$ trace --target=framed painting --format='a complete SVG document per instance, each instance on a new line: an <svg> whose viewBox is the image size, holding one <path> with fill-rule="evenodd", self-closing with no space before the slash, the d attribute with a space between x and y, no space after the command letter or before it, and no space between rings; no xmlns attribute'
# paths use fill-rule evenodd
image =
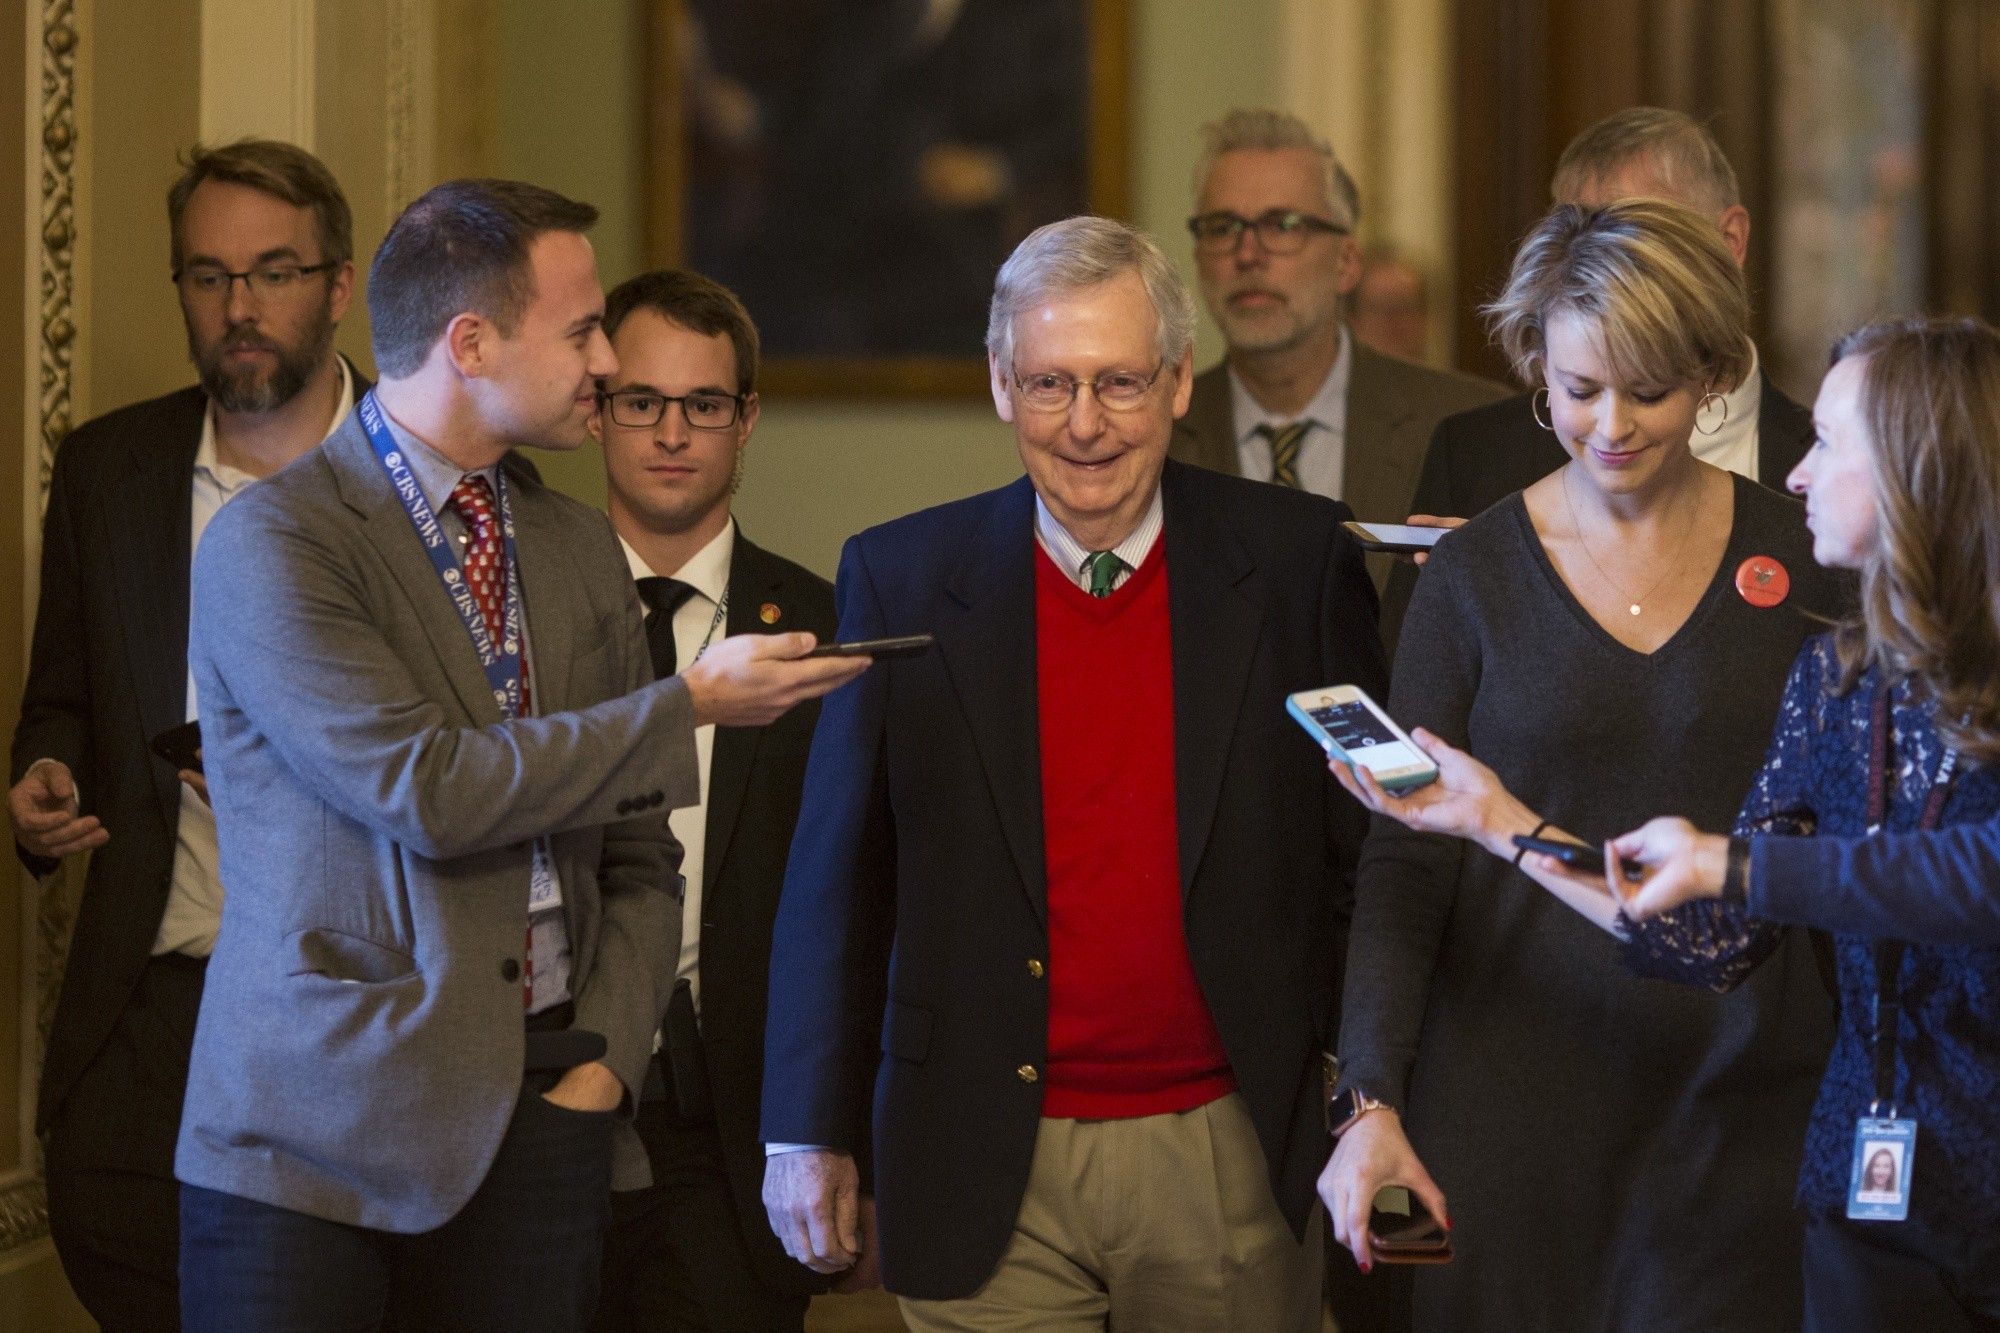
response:
<svg viewBox="0 0 2000 1333"><path fill-rule="evenodd" d="M765 350L764 382L776 393L823 397L944 397L984 393L983 336L994 273L1014 244L1044 222L1084 212L1123 216L1127 208L1128 0L650 0L645 47L646 240L649 264L694 268L738 292L758 324Z"/></svg>

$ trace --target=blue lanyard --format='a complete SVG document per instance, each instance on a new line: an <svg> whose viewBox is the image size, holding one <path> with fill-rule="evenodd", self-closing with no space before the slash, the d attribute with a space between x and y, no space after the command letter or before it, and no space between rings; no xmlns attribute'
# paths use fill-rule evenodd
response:
<svg viewBox="0 0 2000 1333"><path fill-rule="evenodd" d="M363 396L357 408L360 422L440 580L465 625L496 702L507 719L519 717L522 697L522 613L514 532L503 476L496 473L496 498L504 546L507 578L502 642L496 643L442 528L386 422L372 390Z"/></svg>

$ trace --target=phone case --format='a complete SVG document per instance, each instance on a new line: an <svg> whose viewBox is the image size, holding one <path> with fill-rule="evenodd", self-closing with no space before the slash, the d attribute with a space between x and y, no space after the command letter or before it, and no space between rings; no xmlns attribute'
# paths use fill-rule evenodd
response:
<svg viewBox="0 0 2000 1333"><path fill-rule="evenodd" d="M1293 696L1286 699L1287 710L1312 739L1331 757L1350 763L1345 754L1327 735L1306 709L1302 708ZM1434 762L1428 772L1420 772L1409 777L1391 781L1377 780L1385 790L1397 794L1429 784L1438 776Z"/></svg>

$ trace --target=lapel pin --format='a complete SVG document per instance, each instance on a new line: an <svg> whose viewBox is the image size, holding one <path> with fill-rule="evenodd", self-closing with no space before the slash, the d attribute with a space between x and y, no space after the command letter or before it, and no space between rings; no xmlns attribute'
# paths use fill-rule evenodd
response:
<svg viewBox="0 0 2000 1333"><path fill-rule="evenodd" d="M759 617L763 624L770 625L777 623L783 613L776 603L765 602L760 608Z"/></svg>
<svg viewBox="0 0 2000 1333"><path fill-rule="evenodd" d="M1788 572L1778 560L1769 556L1757 555L1744 560L1735 573L1735 587L1744 600L1754 607L1769 608L1779 605L1788 595L1790 584Z"/></svg>

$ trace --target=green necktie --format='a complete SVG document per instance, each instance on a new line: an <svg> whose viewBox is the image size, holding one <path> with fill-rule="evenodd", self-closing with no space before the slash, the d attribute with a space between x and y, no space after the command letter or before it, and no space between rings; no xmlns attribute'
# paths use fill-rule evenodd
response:
<svg viewBox="0 0 2000 1333"><path fill-rule="evenodd" d="M1104 599L1110 595L1120 573L1130 568L1114 551L1091 552L1083 565L1090 579L1088 590L1091 596Z"/></svg>
<svg viewBox="0 0 2000 1333"><path fill-rule="evenodd" d="M1277 484L1294 488L1300 487L1296 470L1297 458L1303 437L1313 424L1308 418L1276 428L1267 424L1258 426L1255 431L1269 442L1272 460L1272 481Z"/></svg>

